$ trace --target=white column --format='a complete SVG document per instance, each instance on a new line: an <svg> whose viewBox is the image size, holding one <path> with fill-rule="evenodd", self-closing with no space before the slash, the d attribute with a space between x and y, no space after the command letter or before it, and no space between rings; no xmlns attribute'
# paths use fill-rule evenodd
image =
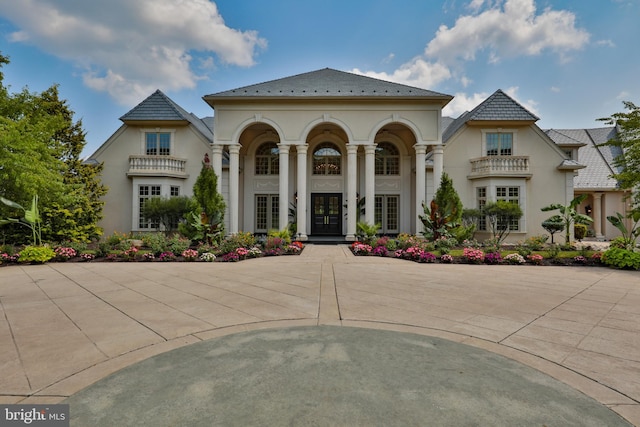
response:
<svg viewBox="0 0 640 427"><path fill-rule="evenodd" d="M375 220L374 209L375 203L375 156L376 144L373 144L364 146L365 150L365 221L369 224L374 224Z"/></svg>
<svg viewBox="0 0 640 427"><path fill-rule="evenodd" d="M282 230L286 228L288 224L289 190L289 156L290 146L286 144L278 144L279 154L279 229Z"/></svg>
<svg viewBox="0 0 640 427"><path fill-rule="evenodd" d="M418 217L424 213L422 205L425 201L426 177L425 167L426 145L414 145L416 153L415 165L416 173L416 194L415 198L416 208L415 220L416 228L416 234L420 235L422 231L422 223Z"/></svg>
<svg viewBox="0 0 640 427"><path fill-rule="evenodd" d="M214 144L212 147L212 166L213 170L217 177L217 190L219 194L222 194L222 155L224 146L222 145Z"/></svg>
<svg viewBox="0 0 640 427"><path fill-rule="evenodd" d="M306 206L307 196L307 154L308 144L301 144L296 145L297 157L297 238L302 241L306 241L308 239L307 232L307 210Z"/></svg>
<svg viewBox="0 0 640 427"><path fill-rule="evenodd" d="M347 231L345 239L348 241L355 241L356 237L357 209L357 159L358 145L347 144L347 168L348 172L347 195Z"/></svg>
<svg viewBox="0 0 640 427"><path fill-rule="evenodd" d="M229 225L229 234L236 234L239 230L239 158L240 144L229 145L229 152L230 156L229 163L229 210L230 214Z"/></svg>
<svg viewBox="0 0 640 427"><path fill-rule="evenodd" d="M597 239L601 239L604 237L602 233L602 199L603 193L593 193L593 201L594 203L592 215L595 235Z"/></svg>
<svg viewBox="0 0 640 427"><path fill-rule="evenodd" d="M433 192L434 197L440 185L443 172L443 147L441 144L433 146L433 159L434 163L433 170Z"/></svg>

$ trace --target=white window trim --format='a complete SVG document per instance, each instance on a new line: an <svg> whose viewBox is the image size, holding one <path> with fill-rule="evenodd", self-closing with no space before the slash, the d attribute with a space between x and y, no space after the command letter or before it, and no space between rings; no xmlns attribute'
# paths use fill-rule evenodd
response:
<svg viewBox="0 0 640 427"><path fill-rule="evenodd" d="M518 156L517 143L517 134L518 130L509 128L497 128L493 129L481 129L482 136L482 140L480 157L487 157L487 134L494 133L512 133L512 152L511 156Z"/></svg>
<svg viewBox="0 0 640 427"><path fill-rule="evenodd" d="M157 231L157 229L145 228L140 228L139 225L140 210L139 203L139 190L140 186L160 186L160 197L168 198L171 197L171 187L178 187L180 196L184 195L182 183L179 183L175 181L170 181L165 179L147 178L143 178L141 179L134 179L132 190L132 225L131 230L134 232Z"/></svg>
<svg viewBox="0 0 640 427"><path fill-rule="evenodd" d="M146 133L170 133L170 151L169 156L175 156L175 143L174 145L176 129L162 128L144 128L140 130L140 152L142 155L146 155Z"/></svg>
<svg viewBox="0 0 640 427"><path fill-rule="evenodd" d="M519 219L519 230L509 232L512 234L527 234L527 201L526 197L527 193L527 186L525 181L501 180L488 180L475 183L473 188L474 200L474 206L477 206L477 188L484 187L487 189L486 194L486 202L495 202L497 199L497 187L519 187L519 205L524 215ZM488 226L486 232L490 232L490 231Z"/></svg>

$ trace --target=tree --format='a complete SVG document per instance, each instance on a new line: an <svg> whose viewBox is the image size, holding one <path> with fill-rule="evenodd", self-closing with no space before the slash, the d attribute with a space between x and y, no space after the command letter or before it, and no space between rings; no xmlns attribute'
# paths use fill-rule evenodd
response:
<svg viewBox="0 0 640 427"><path fill-rule="evenodd" d="M80 155L86 143L81 121L73 122L73 114L66 101L59 98L58 87L54 85L41 93L32 93L26 89L11 95L2 83L2 74L0 73L0 181L0 195L22 205L29 203L34 195L40 195L42 223L42 236L44 240L64 240L87 241L102 234L97 224L101 217L103 203L100 199L107 189L100 183L99 174L103 165L83 165ZM22 229L14 227L11 231L10 238L15 244L28 238ZM8 59L0 54L0 66L10 63ZM0 206L0 216L7 216L6 208Z"/></svg>
<svg viewBox="0 0 640 427"><path fill-rule="evenodd" d="M614 165L619 168L619 172L613 174L613 177L618 180L621 187L633 190L633 199L636 209L640 209L640 107L631 102L625 101L622 103L627 112L614 113L611 117L598 119L610 125L615 125L617 129L616 136L603 145L619 147L621 152L614 160Z"/></svg>
<svg viewBox="0 0 640 427"><path fill-rule="evenodd" d="M453 183L446 173L442 173L440 185L434 197L429 206L423 205L424 215L419 216L424 226L423 236L435 240L441 237L449 237L450 230L458 226L462 217L463 209L462 203L453 185Z"/></svg>
<svg viewBox="0 0 640 427"><path fill-rule="evenodd" d="M177 228L180 221L190 212L194 209L194 202L192 198L185 196L168 198L154 197L146 200L142 208L142 216L151 223L160 224L166 234L169 234Z"/></svg>
<svg viewBox="0 0 640 427"><path fill-rule="evenodd" d="M523 214L519 204L501 200L494 202L487 202L483 208L482 211L487 218L487 220L491 228L493 237L498 247L503 242L510 233L512 222L519 220Z"/></svg>
<svg viewBox="0 0 640 427"><path fill-rule="evenodd" d="M559 216L564 224L565 234L565 244L570 245L570 235L571 225L575 223L586 224L593 222L592 218L586 215L578 213L577 208L588 196L587 194L583 194L576 197L566 206L559 204L554 204L541 208L542 211L549 211L558 210L559 214L548 219L547 221L558 221L557 217Z"/></svg>
<svg viewBox="0 0 640 427"><path fill-rule="evenodd" d="M194 198L198 206L196 210L187 215L189 224L182 227L180 231L193 236L198 236L206 240L211 243L222 238L225 205L223 197L217 190L217 176L211 167L203 162L202 168L193 188Z"/></svg>
<svg viewBox="0 0 640 427"><path fill-rule="evenodd" d="M551 237L551 243L554 244L554 235L556 232L560 232L564 230L564 223L563 218L559 215L554 215L541 223L542 227L548 232L550 233Z"/></svg>

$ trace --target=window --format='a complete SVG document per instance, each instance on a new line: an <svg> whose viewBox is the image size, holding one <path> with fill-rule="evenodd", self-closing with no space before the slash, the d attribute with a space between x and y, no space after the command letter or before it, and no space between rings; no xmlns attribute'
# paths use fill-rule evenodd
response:
<svg viewBox="0 0 640 427"><path fill-rule="evenodd" d="M169 156L171 151L171 134L168 132L146 132L145 135L145 139L146 155L158 155Z"/></svg>
<svg viewBox="0 0 640 427"><path fill-rule="evenodd" d="M478 187L476 189L477 209L481 211L483 210L486 204L487 200L487 191L486 187ZM487 231L487 224L486 217L482 216L478 219L478 231Z"/></svg>
<svg viewBox="0 0 640 427"><path fill-rule="evenodd" d="M255 232L261 232L265 233L272 229L279 230L279 196L274 194L270 195L256 195L256 201L255 206L256 212L255 216L256 220Z"/></svg>
<svg viewBox="0 0 640 427"><path fill-rule="evenodd" d="M172 197L176 197L180 196L180 187L178 186L171 186L170 189L170 196Z"/></svg>
<svg viewBox="0 0 640 427"><path fill-rule="evenodd" d="M153 197L160 197L161 191L160 185L139 185L139 218L138 227L141 229L155 229L159 228L159 223L151 223L142 216L142 212L144 204L147 200Z"/></svg>
<svg viewBox="0 0 640 427"><path fill-rule="evenodd" d="M315 149L313 156L313 175L341 175L341 153L335 145L331 143L322 143Z"/></svg>
<svg viewBox="0 0 640 427"><path fill-rule="evenodd" d="M513 133L486 133L486 156L511 156L513 147Z"/></svg>
<svg viewBox="0 0 640 427"><path fill-rule="evenodd" d="M501 201L505 201L519 205L519 187L496 187L496 198ZM513 219L507 224L502 224L498 223L498 229L504 229L508 226L510 231L515 231L519 230L519 219Z"/></svg>
<svg viewBox="0 0 640 427"><path fill-rule="evenodd" d="M255 175L277 175L279 172L279 150L275 142L268 142L261 145L256 152Z"/></svg>
<svg viewBox="0 0 640 427"><path fill-rule="evenodd" d="M376 224L381 224L381 233L397 233L399 230L399 195L376 195L374 205L374 220Z"/></svg>
<svg viewBox="0 0 640 427"><path fill-rule="evenodd" d="M375 156L375 175L399 175L399 168L400 160L399 153L395 145L388 142L382 142L377 145Z"/></svg>

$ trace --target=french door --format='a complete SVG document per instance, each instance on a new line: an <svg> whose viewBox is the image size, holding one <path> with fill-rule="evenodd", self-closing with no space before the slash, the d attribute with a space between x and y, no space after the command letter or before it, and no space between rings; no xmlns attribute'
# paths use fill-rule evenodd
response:
<svg viewBox="0 0 640 427"><path fill-rule="evenodd" d="M312 217L312 222L311 235L342 235L342 194L338 193L311 193Z"/></svg>

